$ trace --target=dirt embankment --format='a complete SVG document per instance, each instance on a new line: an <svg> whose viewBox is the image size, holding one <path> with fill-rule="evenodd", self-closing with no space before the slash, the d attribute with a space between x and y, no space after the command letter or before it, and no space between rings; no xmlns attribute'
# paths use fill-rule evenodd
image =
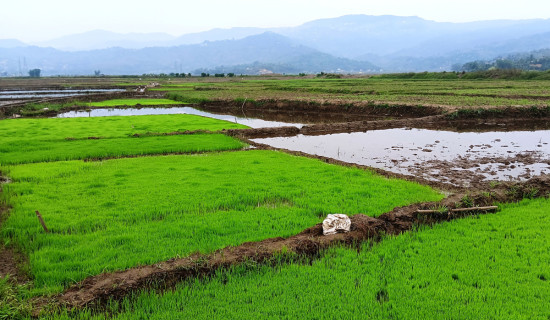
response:
<svg viewBox="0 0 550 320"><path fill-rule="evenodd" d="M273 257L284 252L302 255L312 258L317 257L323 249L340 244L356 246L367 240L379 240L385 235L396 235L410 230L415 226L421 224L431 224L461 218L468 215L484 213L487 211L477 210L462 212L452 212L453 208L490 205L496 202L516 201L527 195L536 196L548 196L550 192L550 176L547 175L530 180L524 183L502 183L485 192L477 191L456 194L438 203L426 203L397 208L376 218L358 214L351 217L352 227L350 232L326 236L322 235L322 225L318 224L294 236L287 238L274 238L256 242L248 242L236 247L225 248L208 255L195 254L185 258L176 259L117 272L103 274L91 277L69 288L65 292L54 298L55 303L69 309L85 307L101 307L108 299L120 299L131 293L148 288L158 288L167 289L179 282L197 277L213 275L216 271L249 261L260 263L269 263ZM49 301L41 301L35 311L37 314ZM422 209L433 210L427 213L417 212ZM537 192L533 193L534 188Z"/></svg>
<svg viewBox="0 0 550 320"><path fill-rule="evenodd" d="M424 106L416 105L379 103L364 101L356 102L334 101L322 101L282 100L239 101L229 100L220 100L199 103L198 107L203 110L214 113L219 112L228 113L242 116L244 111L246 115L252 117L254 114L269 115L283 114L287 112L307 114L310 113L316 113L329 116L340 114L355 115L359 118L369 116L400 118L403 117L411 117L415 118L441 114L445 111L440 106ZM347 119L352 120L352 116Z"/></svg>
<svg viewBox="0 0 550 320"><path fill-rule="evenodd" d="M533 118L529 117L520 117L513 114L509 117L499 118L490 117L477 119L466 118L450 119L445 115L430 116L419 118L410 118L390 120L357 121L340 123L323 123L308 125L298 128L292 126L272 128L234 129L224 131L225 134L239 138L248 139L276 137L283 137L294 136L299 134L308 135L320 135L340 133L362 132L370 130L379 130L399 128L410 128L467 132L475 131L477 132L525 130L546 130L550 128L550 117Z"/></svg>
<svg viewBox="0 0 550 320"><path fill-rule="evenodd" d="M12 280L20 284L28 282L30 279L28 275L22 270L21 266L29 264L24 255L18 253L12 249L0 245L0 278L5 278L7 275Z"/></svg>

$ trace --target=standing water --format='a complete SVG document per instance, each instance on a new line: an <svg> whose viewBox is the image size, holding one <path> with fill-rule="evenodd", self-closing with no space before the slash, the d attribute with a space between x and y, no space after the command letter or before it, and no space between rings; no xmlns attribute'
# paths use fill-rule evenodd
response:
<svg viewBox="0 0 550 320"><path fill-rule="evenodd" d="M407 175L419 176L429 180L446 182L458 185L467 185L469 180L519 180L550 172L550 130L501 132L457 132L416 129L390 129L364 132L333 134L317 136L300 135L292 137L253 139L254 142L305 153L332 158L347 162L369 166Z"/></svg>
<svg viewBox="0 0 550 320"><path fill-rule="evenodd" d="M190 107L173 107L169 108L138 108L110 109L94 109L87 111L72 111L60 114L55 117L60 118L85 117L125 116L149 115L172 114L190 114L228 121L248 126L252 128L278 127L287 126L294 126L300 128L304 125L300 123L291 123L276 121L268 121L260 119L239 117L231 115L216 114L203 111Z"/></svg>

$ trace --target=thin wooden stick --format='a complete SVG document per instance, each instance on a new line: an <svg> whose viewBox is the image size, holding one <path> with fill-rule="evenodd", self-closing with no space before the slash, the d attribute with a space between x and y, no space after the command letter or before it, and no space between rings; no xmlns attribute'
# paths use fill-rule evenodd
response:
<svg viewBox="0 0 550 320"><path fill-rule="evenodd" d="M418 210L415 212L420 213L437 213L442 211L436 210Z"/></svg>
<svg viewBox="0 0 550 320"><path fill-rule="evenodd" d="M50 232L47 227L39 211L36 211L36 214L39 220L39 221L41 224L46 233L49 233Z"/></svg>
<svg viewBox="0 0 550 320"><path fill-rule="evenodd" d="M485 207L475 207L465 208L451 209L450 212L458 212L477 211L483 211L496 210L499 208L496 206L487 206ZM443 211L439 210L418 210L415 212L420 213L439 213Z"/></svg>
<svg viewBox="0 0 550 320"><path fill-rule="evenodd" d="M457 212L474 211L482 211L495 210L499 208L496 206L487 206L485 207L480 207L462 208L454 209L450 210L453 212Z"/></svg>

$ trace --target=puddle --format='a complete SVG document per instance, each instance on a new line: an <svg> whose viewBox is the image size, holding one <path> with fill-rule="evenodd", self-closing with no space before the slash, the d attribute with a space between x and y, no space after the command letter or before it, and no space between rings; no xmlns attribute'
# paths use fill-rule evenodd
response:
<svg viewBox="0 0 550 320"><path fill-rule="evenodd" d="M202 116L242 124L254 128L280 127L285 126L293 126L301 128L304 124L298 123L275 121L269 121L260 119L239 117L231 115L217 114L203 111L190 107L173 107L169 108L135 108L113 109L109 108L93 109L86 111L82 110L78 111L72 111L60 114L55 117L60 118L87 117L123 116L149 115L172 114L189 114Z"/></svg>
<svg viewBox="0 0 550 320"><path fill-rule="evenodd" d="M524 180L536 175L550 173L550 130L498 132L458 132L417 129L389 129L364 132L335 134L318 136L303 136L257 139L251 141L272 146L336 159L347 162L369 166L407 175L411 175L434 181L446 182L458 185L468 186L471 182L489 180Z"/></svg>

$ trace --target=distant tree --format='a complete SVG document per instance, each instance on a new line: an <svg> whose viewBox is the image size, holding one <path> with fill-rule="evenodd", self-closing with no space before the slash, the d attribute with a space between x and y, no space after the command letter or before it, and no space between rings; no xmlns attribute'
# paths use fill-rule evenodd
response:
<svg viewBox="0 0 550 320"><path fill-rule="evenodd" d="M233 73L228 73L227 76L229 77L233 77L236 75Z"/></svg>
<svg viewBox="0 0 550 320"><path fill-rule="evenodd" d="M498 59L500 60L496 60L496 68L499 69L507 70L514 69L514 64L512 61L503 59Z"/></svg>
<svg viewBox="0 0 550 320"><path fill-rule="evenodd" d="M463 71L463 65L459 63L458 63L451 65L451 70L456 71L454 72L459 72Z"/></svg>
<svg viewBox="0 0 550 320"><path fill-rule="evenodd" d="M208 73L202 72L201 75L201 77L208 77L211 75Z"/></svg>
<svg viewBox="0 0 550 320"><path fill-rule="evenodd" d="M190 73L187 74L188 77L192 77L192 74Z"/></svg>
<svg viewBox="0 0 550 320"><path fill-rule="evenodd" d="M218 77L225 77L225 74L223 73L215 73L215 75L213 76Z"/></svg>
<svg viewBox="0 0 550 320"><path fill-rule="evenodd" d="M99 70L95 70L94 73L95 76L100 76L101 75L101 71Z"/></svg>
<svg viewBox="0 0 550 320"><path fill-rule="evenodd" d="M474 62L469 62L463 65L462 67L462 71L470 72L477 71L483 71L488 70L491 66L491 64L489 64L483 61L472 61Z"/></svg>
<svg viewBox="0 0 550 320"><path fill-rule="evenodd" d="M29 70L29 76L35 78L39 78L41 73L41 69L31 69L33 70Z"/></svg>

